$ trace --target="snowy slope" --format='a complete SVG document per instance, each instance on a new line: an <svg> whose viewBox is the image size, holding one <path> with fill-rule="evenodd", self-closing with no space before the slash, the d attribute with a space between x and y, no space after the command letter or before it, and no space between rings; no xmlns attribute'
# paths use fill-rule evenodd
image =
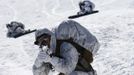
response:
<svg viewBox="0 0 134 75"><path fill-rule="evenodd" d="M77 5L79 1L80 0L0 0L0 53L0 75L32 75L32 66L35 59L38 53L38 47L33 45L34 39L34 34L27 35L23 37L16 39L12 39L6 38L6 31L5 24L11 22L9 21L15 20L19 21L25 24L27 29L30 28L30 29L41 28L45 27L50 29L53 27L57 26L61 21L66 20L68 16L76 13L79 9ZM96 5L96 9L100 10L100 12L96 14L79 18L75 20L83 25L97 37L101 44L101 47L98 53L95 57L95 59L92 65L97 71L98 75L134 75L134 22L134 1L132 0L92 0Z"/></svg>

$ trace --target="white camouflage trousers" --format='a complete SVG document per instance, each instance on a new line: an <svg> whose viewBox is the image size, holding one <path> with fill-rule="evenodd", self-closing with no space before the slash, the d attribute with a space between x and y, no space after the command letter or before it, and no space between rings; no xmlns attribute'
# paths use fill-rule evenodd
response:
<svg viewBox="0 0 134 75"><path fill-rule="evenodd" d="M42 66L38 68L37 69L34 65L33 68L33 75L49 75L50 70L51 70L48 64L46 64ZM96 71L94 72L86 72L78 71L74 71L70 74L68 75L97 75Z"/></svg>

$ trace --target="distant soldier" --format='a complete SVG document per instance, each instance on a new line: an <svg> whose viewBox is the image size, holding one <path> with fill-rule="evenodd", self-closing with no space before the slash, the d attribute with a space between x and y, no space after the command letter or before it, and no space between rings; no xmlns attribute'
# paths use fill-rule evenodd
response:
<svg viewBox="0 0 134 75"><path fill-rule="evenodd" d="M78 13L78 15L84 14L87 13L91 13L95 7L95 4L93 3L89 0L83 0L85 1L81 1L79 4L80 10Z"/></svg>
<svg viewBox="0 0 134 75"><path fill-rule="evenodd" d="M19 22L13 21L9 24L6 24L6 25L8 32L7 33L7 37L12 38L17 38L22 36L36 31L36 29L32 30L28 29L29 30L25 30L25 28L24 24L23 24Z"/></svg>
<svg viewBox="0 0 134 75"><path fill-rule="evenodd" d="M7 37L14 37L20 34L26 33L25 32L24 28L25 28L23 24L19 22L13 21L9 24L6 24L6 26L8 30Z"/></svg>

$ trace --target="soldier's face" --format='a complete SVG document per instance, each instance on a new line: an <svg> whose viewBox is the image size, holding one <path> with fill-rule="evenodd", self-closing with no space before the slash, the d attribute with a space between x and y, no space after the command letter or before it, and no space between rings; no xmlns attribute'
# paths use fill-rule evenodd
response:
<svg viewBox="0 0 134 75"><path fill-rule="evenodd" d="M38 40L37 38L38 44L40 47L47 46L49 47L50 45L50 37L47 37L43 38L45 37L40 37Z"/></svg>

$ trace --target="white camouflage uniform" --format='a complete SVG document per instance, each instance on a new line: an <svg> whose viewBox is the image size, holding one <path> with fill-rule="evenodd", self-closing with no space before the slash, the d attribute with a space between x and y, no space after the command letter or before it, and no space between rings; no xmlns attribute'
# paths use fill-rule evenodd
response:
<svg viewBox="0 0 134 75"><path fill-rule="evenodd" d="M77 43L93 53L93 56L98 50L100 45L99 44L95 36L92 35L88 30L83 27L78 23L72 20L66 20L68 21L64 21L57 27L59 28L56 28L54 32L52 32L46 29L39 30L37 31L35 36L40 35L38 34L43 34L44 32L48 34L51 34L51 45L49 51L50 49L52 53L53 52L55 51L56 43L56 39L66 39L73 38L73 41ZM93 75L91 71L91 73L89 72L75 71L76 66L78 61L79 55L79 54L75 47L69 43L65 42L63 43L62 44L60 48L61 53L60 53L61 55L64 59L57 57L53 56L49 62L50 63L51 63L55 70L59 72L64 73L66 75ZM33 74L36 75L48 75L48 73L50 69L51 68L47 66L48 64L44 65L46 64L43 65L42 60L40 60L41 56L39 58L38 56L33 67ZM48 60L50 60L49 58Z"/></svg>

